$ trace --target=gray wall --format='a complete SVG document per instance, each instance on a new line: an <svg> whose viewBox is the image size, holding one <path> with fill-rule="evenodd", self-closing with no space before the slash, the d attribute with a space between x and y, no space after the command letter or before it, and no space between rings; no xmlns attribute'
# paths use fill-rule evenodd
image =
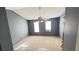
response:
<svg viewBox="0 0 79 59"><path fill-rule="evenodd" d="M39 23L39 33L35 33L34 30L34 24L35 20L30 20L28 21L29 29L29 35L45 35L49 36L47 35L52 36L52 35L55 36L59 36L59 19L61 18L57 17L59 18L52 18L48 19L51 21L51 32L46 32L45 29L45 22Z"/></svg>
<svg viewBox="0 0 79 59"><path fill-rule="evenodd" d="M75 7L68 7L66 8L65 21L65 26L64 39L64 50L67 51L71 51L75 50L76 39L78 26L79 14L79 8Z"/></svg>
<svg viewBox="0 0 79 59"><path fill-rule="evenodd" d="M79 25L78 23L78 27L77 36L76 42L76 46L75 50L78 51L79 51Z"/></svg>
<svg viewBox="0 0 79 59"><path fill-rule="evenodd" d="M64 16L62 16L60 17L59 28L59 34L60 38L63 38L64 26L65 21Z"/></svg>
<svg viewBox="0 0 79 59"><path fill-rule="evenodd" d="M0 8L0 50L5 51L12 51L13 49L12 42L10 34L9 27L7 19L6 12L5 8L1 7Z"/></svg>
<svg viewBox="0 0 79 59"><path fill-rule="evenodd" d="M9 25L10 31L11 36L13 45L14 45L21 40L22 40L22 38L26 37L28 34L28 30L27 21L23 18L14 12L10 10L6 10L7 14L8 21Z"/></svg>

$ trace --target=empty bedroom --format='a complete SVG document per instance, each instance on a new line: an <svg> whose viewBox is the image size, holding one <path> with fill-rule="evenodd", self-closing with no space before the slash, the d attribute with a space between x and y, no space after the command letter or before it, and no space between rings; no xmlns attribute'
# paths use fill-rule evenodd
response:
<svg viewBox="0 0 79 59"><path fill-rule="evenodd" d="M79 13L79 8L77 7L0 7L0 39L1 37L0 42L0 51L74 51L79 50L78 44L79 40L78 39L79 31L78 27L79 21L78 22L79 16L78 17Z"/></svg>
<svg viewBox="0 0 79 59"><path fill-rule="evenodd" d="M64 20L65 8L63 7L11 7L13 8L9 7L6 7L6 12L9 25L10 32L13 46L13 49L16 51L62 51L63 49L63 38L64 28L65 18Z"/></svg>

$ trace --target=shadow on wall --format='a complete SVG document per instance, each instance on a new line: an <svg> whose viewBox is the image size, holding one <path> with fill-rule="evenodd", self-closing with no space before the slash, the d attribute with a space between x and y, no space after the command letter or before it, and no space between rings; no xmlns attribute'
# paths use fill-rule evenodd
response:
<svg viewBox="0 0 79 59"><path fill-rule="evenodd" d="M5 51L12 51L13 49L12 41L11 38L8 24L6 13L6 11L4 7L0 7L0 50Z"/></svg>

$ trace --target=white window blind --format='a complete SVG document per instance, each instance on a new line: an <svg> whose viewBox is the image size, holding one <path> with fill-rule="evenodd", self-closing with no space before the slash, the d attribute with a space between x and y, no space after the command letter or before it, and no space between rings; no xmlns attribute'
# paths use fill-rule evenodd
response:
<svg viewBox="0 0 79 59"><path fill-rule="evenodd" d="M39 32L39 22L34 22L34 32Z"/></svg>

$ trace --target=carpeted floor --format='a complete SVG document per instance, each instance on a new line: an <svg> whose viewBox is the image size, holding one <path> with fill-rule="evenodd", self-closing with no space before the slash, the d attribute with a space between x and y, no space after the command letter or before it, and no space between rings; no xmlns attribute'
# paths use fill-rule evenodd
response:
<svg viewBox="0 0 79 59"><path fill-rule="evenodd" d="M58 38L60 37L52 36L54 37L50 36L29 36L25 38L17 44L14 50L17 51L62 51L62 46L61 48L62 43L62 39Z"/></svg>

